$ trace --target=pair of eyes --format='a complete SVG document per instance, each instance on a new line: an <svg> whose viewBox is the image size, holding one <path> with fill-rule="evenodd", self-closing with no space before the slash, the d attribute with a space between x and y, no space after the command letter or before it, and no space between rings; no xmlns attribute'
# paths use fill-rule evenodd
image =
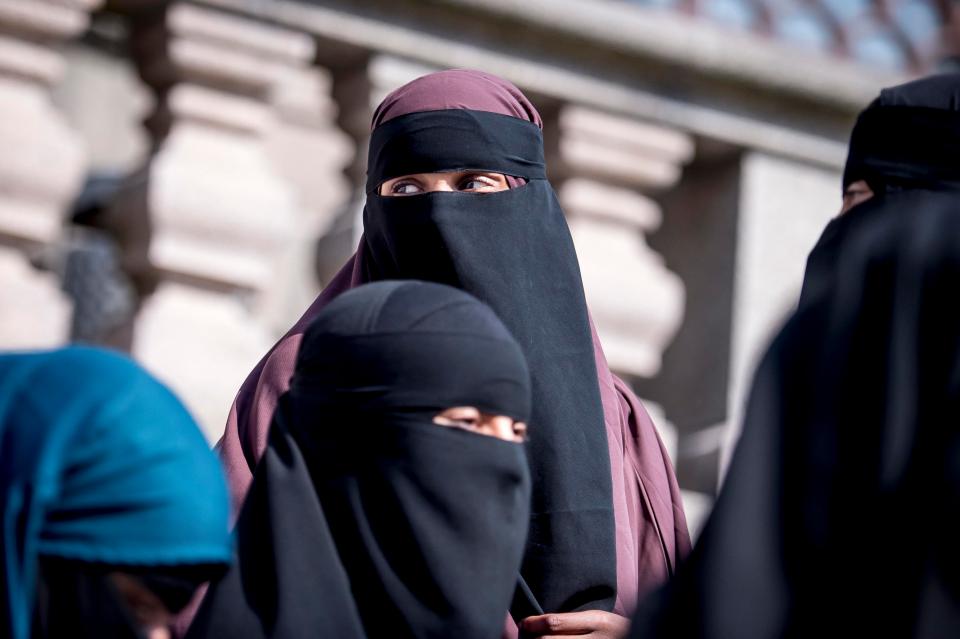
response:
<svg viewBox="0 0 960 639"><path fill-rule="evenodd" d="M414 195L434 191L489 192L501 191L509 188L505 175L500 173L478 172L422 174L401 177L389 180L383 184L380 190L381 195L394 196Z"/></svg>
<svg viewBox="0 0 960 639"><path fill-rule="evenodd" d="M868 187L863 186L859 187L852 186L846 190L844 195L848 197L854 197L869 196L873 195L873 191Z"/></svg>
<svg viewBox="0 0 960 639"><path fill-rule="evenodd" d="M526 436L527 428L526 424L503 415L494 415L480 412L476 407L453 407L445 410L434 417L434 423L445 426L458 428L513 441L523 441Z"/></svg>

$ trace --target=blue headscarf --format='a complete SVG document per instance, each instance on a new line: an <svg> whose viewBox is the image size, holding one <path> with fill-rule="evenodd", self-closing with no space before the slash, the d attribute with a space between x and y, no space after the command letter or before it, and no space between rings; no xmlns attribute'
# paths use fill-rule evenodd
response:
<svg viewBox="0 0 960 639"><path fill-rule="evenodd" d="M232 551L228 529L228 497L220 466L190 415L172 393L133 362L123 356L91 348L73 347L50 352L0 355L0 501L2 536L0 555L0 635L18 639L28 639L40 556L120 567L142 568L229 563Z"/></svg>

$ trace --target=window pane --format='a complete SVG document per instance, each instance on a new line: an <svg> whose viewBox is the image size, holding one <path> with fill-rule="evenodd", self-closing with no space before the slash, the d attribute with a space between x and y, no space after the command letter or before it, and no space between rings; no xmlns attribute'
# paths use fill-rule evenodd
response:
<svg viewBox="0 0 960 639"><path fill-rule="evenodd" d="M703 0L701 12L707 18L718 23L746 29L752 28L757 22L758 13L756 8L750 0Z"/></svg>
<svg viewBox="0 0 960 639"><path fill-rule="evenodd" d="M833 36L829 26L813 10L798 8L776 17L774 25L774 31L778 38L789 43L820 50L829 50L833 42Z"/></svg>

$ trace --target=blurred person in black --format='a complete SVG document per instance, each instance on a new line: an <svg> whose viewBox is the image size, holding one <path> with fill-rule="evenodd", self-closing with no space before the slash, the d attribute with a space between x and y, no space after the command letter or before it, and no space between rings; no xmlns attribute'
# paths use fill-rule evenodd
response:
<svg viewBox="0 0 960 639"><path fill-rule="evenodd" d="M844 213L831 221L809 257L800 303L761 361L751 391L742 433L724 486L697 546L672 583L645 602L634 619L633 637L720 637L755 638L831 636L960 637L960 356L960 74L933 77L886 90L861 114L853 133L844 180Z"/></svg>

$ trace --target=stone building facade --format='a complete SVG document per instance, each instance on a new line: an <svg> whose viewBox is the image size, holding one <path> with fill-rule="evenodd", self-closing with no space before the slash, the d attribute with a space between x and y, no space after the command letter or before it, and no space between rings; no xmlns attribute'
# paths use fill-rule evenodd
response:
<svg viewBox="0 0 960 639"><path fill-rule="evenodd" d="M561 197L580 256L587 296L612 366L650 403L674 457L694 525L709 508L733 440L753 362L795 299L807 252L840 201L839 177L852 118L882 86L931 69L935 60L951 54L952 10L948 2L912 0L770 3L759 0L353 0L0 0L0 348L35 348L81 340L126 349L179 392L215 440L244 376L356 247L371 110L389 90L429 70L445 67L479 68L506 77L526 91L544 116L550 177Z"/></svg>

